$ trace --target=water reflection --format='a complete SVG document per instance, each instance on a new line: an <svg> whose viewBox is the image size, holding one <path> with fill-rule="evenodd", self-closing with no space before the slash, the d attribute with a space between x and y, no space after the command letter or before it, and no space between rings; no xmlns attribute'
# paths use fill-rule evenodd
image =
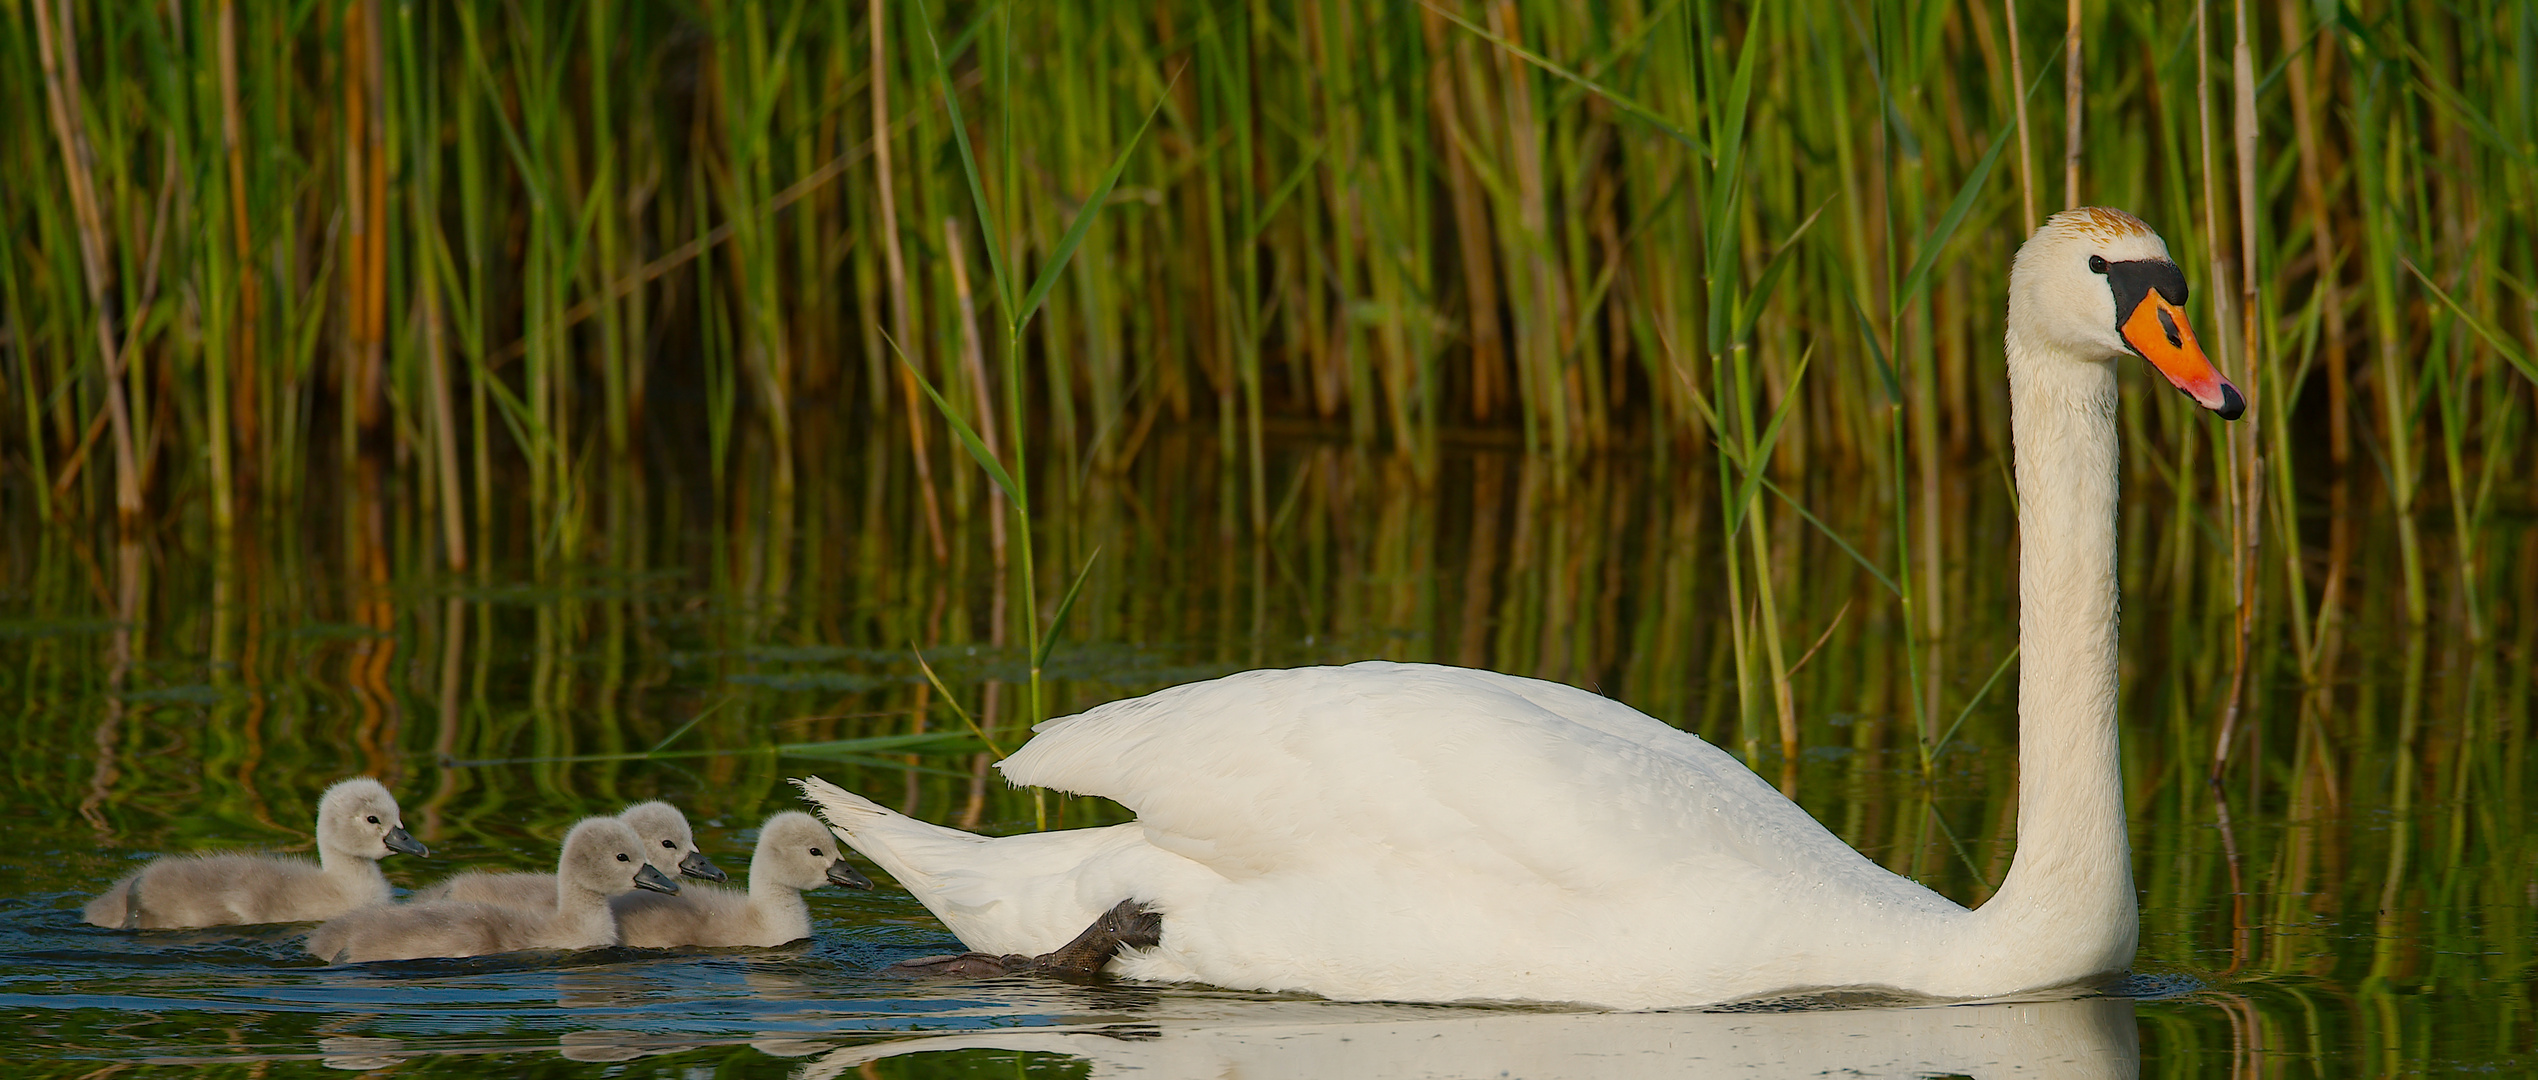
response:
<svg viewBox="0 0 2538 1080"><path fill-rule="evenodd" d="M835 1050L793 1073L796 1080L837 1080L883 1058L980 1049L1057 1054L1090 1062L1091 1076L1369 1078L1508 1076L1551 1078L1858 1076L2062 1077L2077 1080L2129 1080L2140 1075L2140 1051L2131 999L2096 998L1938 1007L1763 1012L1559 1013L1181 999L1129 1022L1074 1030L1010 1030L897 1040Z"/></svg>
<svg viewBox="0 0 2538 1080"><path fill-rule="evenodd" d="M323 507L197 550L182 529L126 543L0 518L0 690L11 703L7 845L0 845L0 1007L49 1053L84 1062L402 1056L404 1073L492 1071L477 1055L739 1055L783 1074L800 1063L737 1049L755 1042L879 1054L879 1038L1043 1035L1072 1046L1123 1023L1232 1040L1231 1061L1270 1029L1523 1020L1505 1012L1343 1014L1208 1016L1185 989L927 988L873 981L874 968L952 944L905 895L813 896L819 940L795 950L358 972L310 967L290 928L191 937L115 935L76 925L78 900L156 852L242 846L300 850L316 793L347 772L383 772L436 858L385 868L405 888L463 869L546 869L569 821L659 796L684 806L709 851L740 852L766 814L798 805L784 778L815 771L932 819L1007 831L1031 827L1032 799L989 781L986 754L910 657L916 647L998 740L1019 737L1022 656L996 645L995 612L1021 610L996 574L984 485L946 483L941 557L927 532L900 432L825 441L795 547L694 515L693 493L631 474L602 501L603 548L536 573L495 553L462 576L428 566L430 521L363 514L348 532ZM2479 641L2451 621L2406 625L2388 510L2357 489L2298 560L2325 583L2300 634L2282 612L2233 744L2216 747L2211 703L2229 686L2228 589L2196 499L2149 471L2126 480L2123 714L2146 968L2203 972L2213 991L2137 1003L2145 1072L2193 1075L2288 1056L2318 1075L2525 1063L2538 909L2528 763L2538 644L2538 524L2498 514L2481 540L2487 618ZM1744 752L1709 473L1621 455L1562 466L1486 449L1450 451L1430 484L1382 455L1307 441L1272 448L1267 534L1220 510L1241 490L1214 440L1161 430L1125 472L1079 471L1036 498L1042 555L1069 573L1101 548L1050 669L1060 711L1248 666L1385 658L1477 664L1592 687ZM1802 737L1795 762L1761 739L1764 776L1794 776L1801 803L1860 851L1963 902L1981 901L2009 859L2016 812L2012 702L1976 693L2013 640L2008 493L1975 467L1942 520L1940 598L1950 618L1916 693L1890 596L1815 526L1781 514L1770 536L1793 651L1814 647L1792 678ZM1892 504L1839 468L1780 481L1872 560L1894 549ZM1927 779L1917 763L1913 716L1931 694L1962 727ZM1051 799L1053 825L1118 820L1100 801ZM1749 1025L1831 1024L1812 1014Z"/></svg>

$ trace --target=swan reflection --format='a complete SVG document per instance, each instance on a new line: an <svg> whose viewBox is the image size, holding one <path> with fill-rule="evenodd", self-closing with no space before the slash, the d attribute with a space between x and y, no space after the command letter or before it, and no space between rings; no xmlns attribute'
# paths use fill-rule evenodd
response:
<svg viewBox="0 0 2538 1080"><path fill-rule="evenodd" d="M1934 1007L1762 1012L1564 1013L1341 1005L1314 1002L1192 1002L1216 1006L1091 1028L1000 1030L895 1040L838 1049L796 1071L795 1080L834 1080L880 1058L968 1049L1053 1053L1087 1060L1091 1076L1389 1077L1518 1076L1527 1078L1714 1077L1821 1075L1900 1077L1943 1075L2129 1080L2139 1075L2140 1055L2132 1002L2129 998L2093 998Z"/></svg>

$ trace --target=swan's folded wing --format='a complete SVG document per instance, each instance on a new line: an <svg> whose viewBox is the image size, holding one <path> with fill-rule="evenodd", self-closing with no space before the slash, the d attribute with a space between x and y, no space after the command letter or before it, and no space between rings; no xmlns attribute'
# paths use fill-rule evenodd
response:
<svg viewBox="0 0 2538 1080"><path fill-rule="evenodd" d="M1250 672L1107 705L1041 726L1039 735L1000 766L1012 781L1113 798L1136 811L1152 842L1234 878L1370 858L1452 866L1483 879L1529 878L1576 890L1612 889L1689 874L1898 882L1845 845L1728 754L1616 702L1556 684L1465 669L1371 662L1348 667Z"/></svg>

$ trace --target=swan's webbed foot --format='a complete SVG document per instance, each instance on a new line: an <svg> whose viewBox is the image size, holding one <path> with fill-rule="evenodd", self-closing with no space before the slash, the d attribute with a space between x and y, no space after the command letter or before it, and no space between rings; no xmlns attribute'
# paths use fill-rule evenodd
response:
<svg viewBox="0 0 2538 1080"><path fill-rule="evenodd" d="M1053 952L1034 958L1030 970L1077 978L1092 978L1124 949L1152 947L1160 942L1161 916L1132 900L1125 900L1107 912L1073 940Z"/></svg>
<svg viewBox="0 0 2538 1080"><path fill-rule="evenodd" d="M1152 947L1160 941L1161 917L1131 899L1116 905L1070 942L1056 950L1039 956L997 955L975 952L920 957L892 965L890 971L921 977L981 978L1023 973L1043 973L1070 979L1095 979L1105 965L1124 949Z"/></svg>

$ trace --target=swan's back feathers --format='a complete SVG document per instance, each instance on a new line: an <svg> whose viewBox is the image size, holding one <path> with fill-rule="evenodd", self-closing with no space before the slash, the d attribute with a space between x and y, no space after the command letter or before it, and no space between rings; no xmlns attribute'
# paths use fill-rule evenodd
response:
<svg viewBox="0 0 2538 1080"><path fill-rule="evenodd" d="M1874 866L1720 749L1616 702L1572 687L1478 670L1372 661L1343 667L1252 671L1113 703L1042 725L1037 736L1000 766L1011 781L1112 798L1135 811L1151 842L1234 880L1373 855L1500 881L1530 879L1578 893L1662 888L1685 877L1750 877L1763 889L1807 882L1869 891L1918 909L1959 910L1942 898Z"/></svg>

